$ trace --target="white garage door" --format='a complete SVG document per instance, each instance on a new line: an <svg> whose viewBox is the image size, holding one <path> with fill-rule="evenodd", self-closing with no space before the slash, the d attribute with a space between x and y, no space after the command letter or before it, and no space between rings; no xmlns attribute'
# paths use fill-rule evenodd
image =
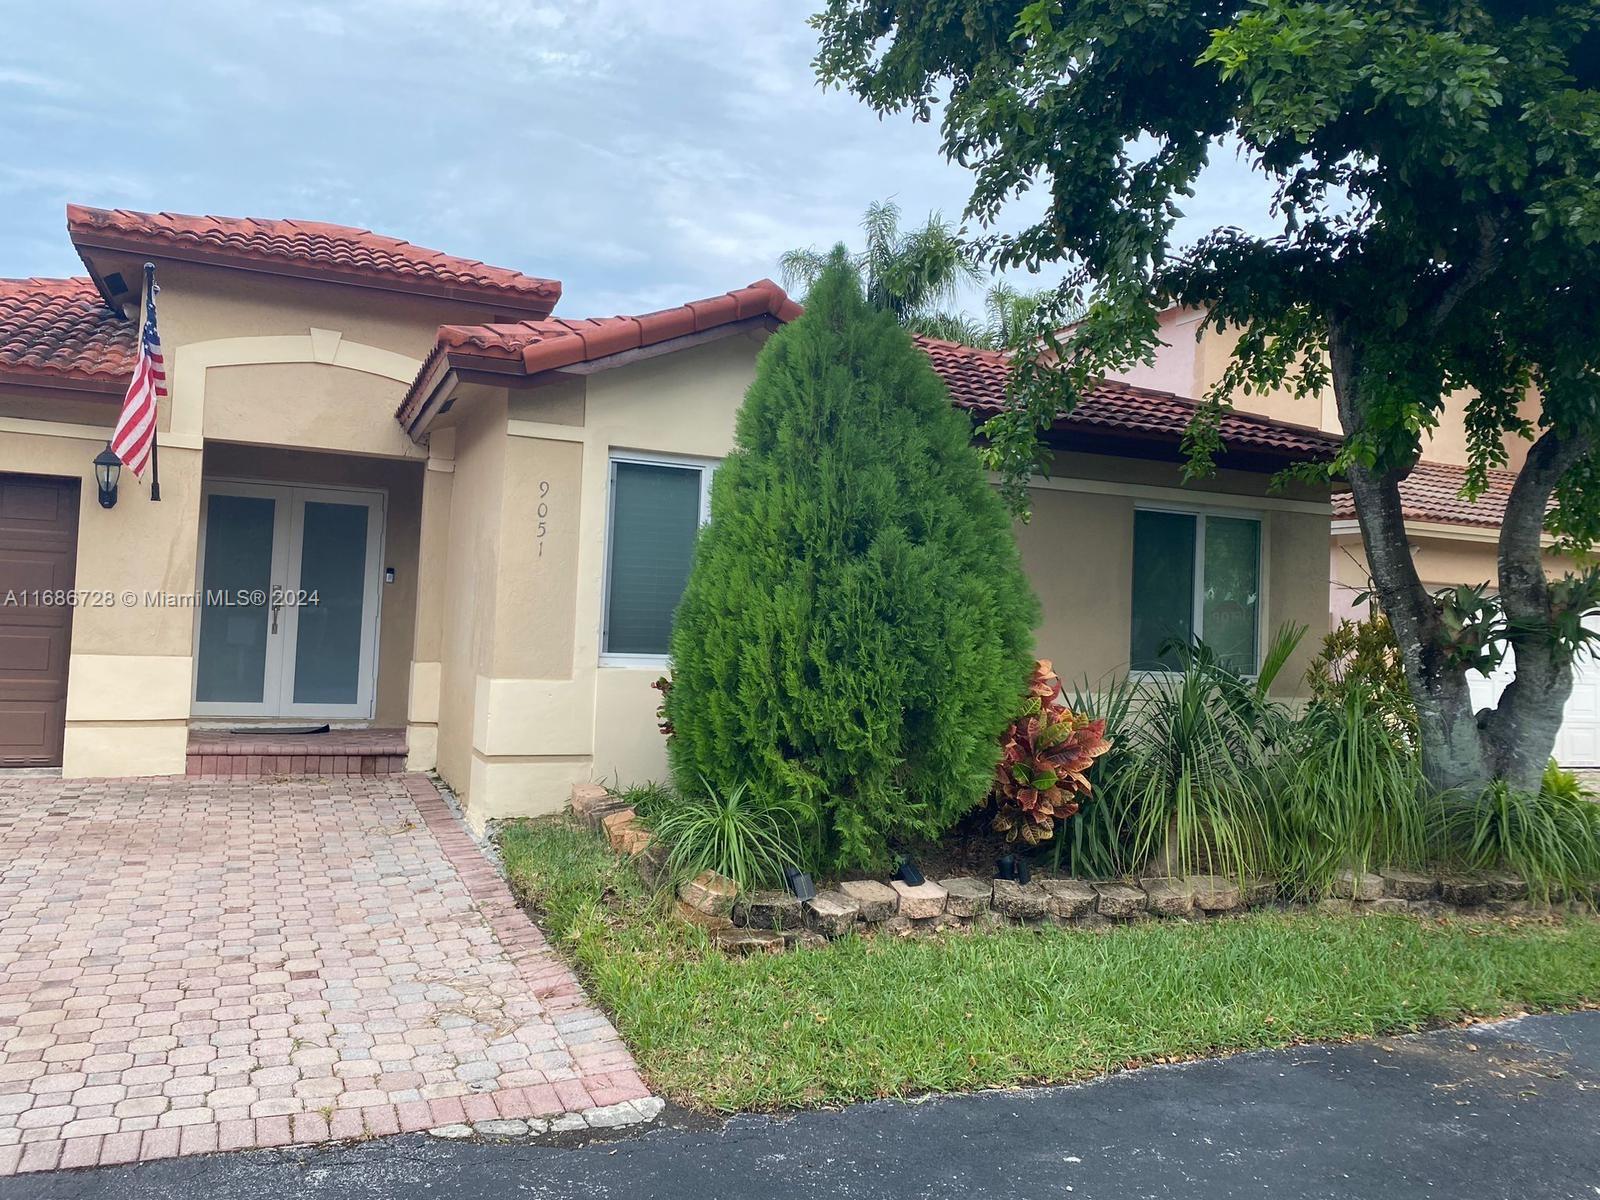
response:
<svg viewBox="0 0 1600 1200"><path fill-rule="evenodd" d="M1581 655L1575 667L1573 689L1564 710L1563 723L1555 744L1554 757L1562 766L1590 768L1600 767L1600 657L1591 650ZM1471 672L1469 679L1475 708L1493 705L1505 685L1514 675L1513 656L1508 653L1506 662L1489 677ZM1600 613L1587 619L1586 625L1600 632Z"/></svg>

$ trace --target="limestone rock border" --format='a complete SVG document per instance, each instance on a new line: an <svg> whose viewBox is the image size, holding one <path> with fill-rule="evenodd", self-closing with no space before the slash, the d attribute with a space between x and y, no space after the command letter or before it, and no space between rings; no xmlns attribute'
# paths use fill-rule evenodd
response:
<svg viewBox="0 0 1600 1200"><path fill-rule="evenodd" d="M734 883L708 872L678 888L679 916L707 928L717 946L732 954L773 953L825 944L829 939L858 934L905 936L948 930L1057 926L1094 928L1154 920L1205 921L1263 907L1290 908L1278 901L1275 881L1268 879L1235 880L1212 875L1111 880L1045 879L1024 886L1010 880L952 877L913 886L869 880L848 880L821 886L816 899L803 902L783 891L761 890L737 896ZM1341 871L1328 898L1298 908L1341 913L1404 914L1432 917L1457 912L1479 915L1537 915L1561 910L1562 905L1531 902L1525 882L1506 874L1470 875L1373 868L1363 872ZM632 811L598 785L574 785L570 809L587 826L604 834L615 852L633 858L647 877L656 874L659 850Z"/></svg>

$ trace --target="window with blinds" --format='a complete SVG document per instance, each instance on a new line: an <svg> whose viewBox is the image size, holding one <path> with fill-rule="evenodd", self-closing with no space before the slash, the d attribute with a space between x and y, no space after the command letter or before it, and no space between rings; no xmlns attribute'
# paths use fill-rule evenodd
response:
<svg viewBox="0 0 1600 1200"><path fill-rule="evenodd" d="M1199 512L1141 509L1135 511L1130 662L1133 670L1162 671L1178 669L1180 658L1173 647L1203 640L1225 664L1246 675L1258 668L1261 576L1261 526L1258 518Z"/></svg>
<svg viewBox="0 0 1600 1200"><path fill-rule="evenodd" d="M710 465L616 457L611 462L610 511L602 654L611 659L662 658L668 653L673 614L687 582L697 530L705 517Z"/></svg>

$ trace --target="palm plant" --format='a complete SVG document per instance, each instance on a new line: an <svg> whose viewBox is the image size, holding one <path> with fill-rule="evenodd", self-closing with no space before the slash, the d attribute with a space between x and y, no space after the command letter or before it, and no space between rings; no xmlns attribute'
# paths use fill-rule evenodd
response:
<svg viewBox="0 0 1600 1200"><path fill-rule="evenodd" d="M941 337L972 332L975 327L949 311L959 298L962 285L982 281L982 271L960 233L937 212L930 213L924 225L907 230L901 228L901 210L892 200L872 203L863 216L864 248L850 258L859 275L862 291L869 305L892 312L901 325L914 332ZM812 247L789 250L778 262L786 286L804 296L821 275L830 260L829 254Z"/></svg>
<svg viewBox="0 0 1600 1200"><path fill-rule="evenodd" d="M1139 688L1131 678L1126 676L1102 680L1093 686L1084 678L1064 700L1071 711L1105 722L1105 734L1111 748L1097 759L1087 773L1091 788L1080 809L1052 841L1052 869L1060 872L1064 863L1074 875L1108 879L1124 874L1129 865L1129 831L1126 811L1121 801L1125 792L1112 784L1124 777L1132 755L1130 712Z"/></svg>
<svg viewBox="0 0 1600 1200"><path fill-rule="evenodd" d="M1122 809L1127 828L1130 861L1170 874L1213 872L1243 878L1269 869L1274 828L1270 781L1272 757L1293 726L1288 710L1270 697L1270 687L1306 631L1303 626L1284 626L1273 639L1255 678L1243 676L1220 660L1203 642L1172 647L1183 669L1144 682L1129 705L1127 758L1109 785L1109 800Z"/></svg>
<svg viewBox="0 0 1600 1200"><path fill-rule="evenodd" d="M962 284L978 282L983 277L973 255L955 228L934 211L920 227L902 231L900 209L892 200L871 203L863 218L864 250L850 257L860 277L862 291L870 306L892 312L903 326L916 330L919 319L933 316L957 300ZM818 280L830 259L830 255L812 247L787 251L779 261L786 286L804 293Z"/></svg>

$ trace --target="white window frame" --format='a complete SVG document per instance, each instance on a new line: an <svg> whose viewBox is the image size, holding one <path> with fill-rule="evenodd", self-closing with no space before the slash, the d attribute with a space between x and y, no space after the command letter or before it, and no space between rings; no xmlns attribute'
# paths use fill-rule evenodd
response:
<svg viewBox="0 0 1600 1200"><path fill-rule="evenodd" d="M1268 524L1263 511L1214 505L1188 505L1140 502L1134 505L1134 512L1158 512L1195 517L1195 563L1191 617L1194 635L1203 641L1206 518L1213 516L1241 520L1253 520L1258 526L1257 553L1257 623L1254 665L1243 677L1251 680L1257 677L1267 640L1268 618ZM1173 668L1141 668L1136 670L1130 669L1130 675L1136 678L1153 678L1181 673ZM1130 575L1129 605L1131 643L1131 625L1134 599L1133 581Z"/></svg>
<svg viewBox="0 0 1600 1200"><path fill-rule="evenodd" d="M669 666L669 654L614 653L607 650L614 535L616 466L620 463L697 470L701 472L699 528L709 522L711 481L720 461L714 458L612 449L609 454L607 480L607 504L599 624L599 666L612 668L665 669Z"/></svg>

